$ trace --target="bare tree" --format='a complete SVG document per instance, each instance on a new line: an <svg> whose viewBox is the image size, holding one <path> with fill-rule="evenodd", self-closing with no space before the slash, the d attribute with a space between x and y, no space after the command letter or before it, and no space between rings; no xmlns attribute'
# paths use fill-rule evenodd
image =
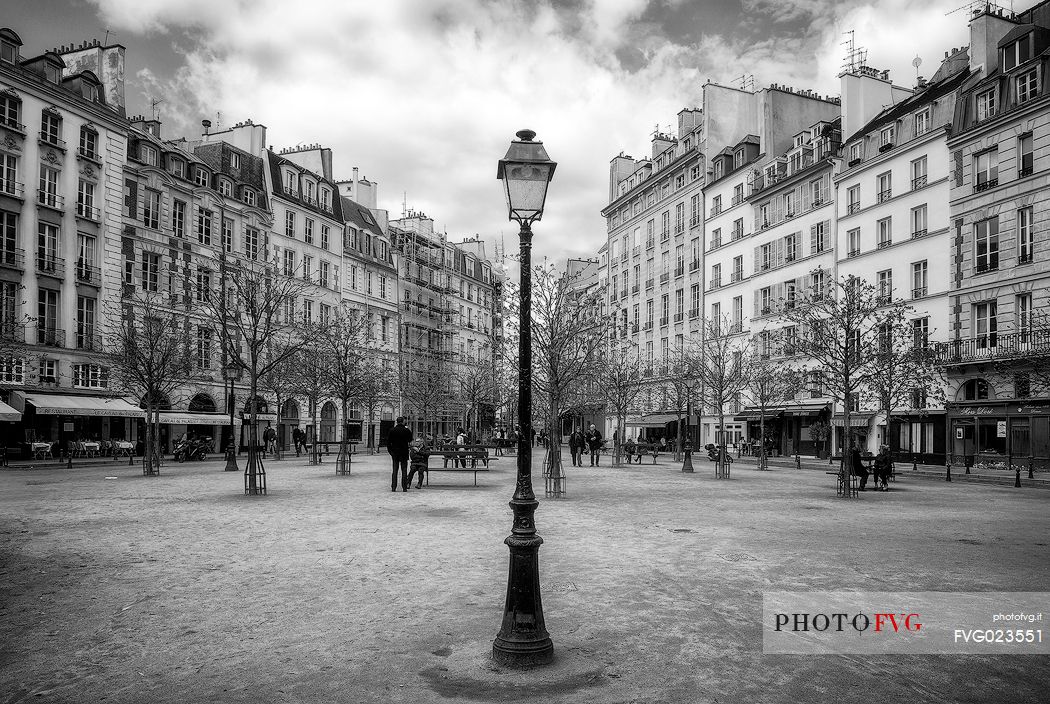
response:
<svg viewBox="0 0 1050 704"><path fill-rule="evenodd" d="M703 403L710 412L718 417L718 428L715 445L719 448L716 465L716 477L728 479L729 471L726 455L725 420L727 406L738 401L750 378L752 358L750 340L741 336L730 334L731 328L728 317L718 319L705 318L702 325L703 335L699 341L693 341L697 348L691 355L699 358L696 373L701 385Z"/></svg>
<svg viewBox="0 0 1050 704"><path fill-rule="evenodd" d="M188 316L171 308L165 299L154 293L141 293L125 299L108 317L106 336L109 344L105 356L113 384L143 401L146 414L146 437L142 471L147 475L159 474L161 462L160 433L160 411L193 373L193 356L189 348Z"/></svg>
<svg viewBox="0 0 1050 704"><path fill-rule="evenodd" d="M676 410L678 431L674 457L676 461L683 459L684 444L687 440L685 426L682 421L684 415L688 421L693 402L700 388L703 376L699 371L703 361L702 349L694 344L684 343L671 351L671 356L668 361L668 377L664 380L668 403Z"/></svg>
<svg viewBox="0 0 1050 704"><path fill-rule="evenodd" d="M480 437L480 425L479 412L482 405L492 404L495 398L495 383L492 367L482 364L468 364L460 364L453 375L454 395L458 404L463 410L463 427L475 431L475 437Z"/></svg>
<svg viewBox="0 0 1050 704"><path fill-rule="evenodd" d="M438 353L402 360L399 378L402 396L407 407L412 409L415 416L420 419L423 433L437 434L436 416L446 408L450 396L449 365Z"/></svg>
<svg viewBox="0 0 1050 704"><path fill-rule="evenodd" d="M800 375L790 367L770 359L768 354L752 355L751 363L744 365L749 367L746 383L746 389L753 405L759 410L760 436L760 447L757 462L758 469L763 470L768 469L768 459L765 438L765 421L768 411L792 397L800 385ZM794 354L794 349L783 349L785 353Z"/></svg>
<svg viewBox="0 0 1050 704"><path fill-rule="evenodd" d="M907 306L892 306L883 313L883 319L877 330L877 346L873 362L876 369L870 387L871 393L878 399L886 419L886 443L894 454L900 451L899 438L894 421L901 422L893 415L896 409L904 408L924 411L931 402L941 406L946 399L946 388L947 380L925 332L916 332L908 329L906 317Z"/></svg>
<svg viewBox="0 0 1050 704"><path fill-rule="evenodd" d="M616 425L619 430L614 443L613 464L618 465L622 458L622 449L627 416L635 407L643 386L645 364L639 355L637 345L621 340L612 340L600 353L598 364L599 373L588 375L593 379L595 395L602 400L607 411L611 410L616 419Z"/></svg>
<svg viewBox="0 0 1050 704"><path fill-rule="evenodd" d="M357 310L343 304L337 311L332 321L324 327L319 341L330 366L327 377L329 391L340 401L343 422L338 463L341 472L349 473L347 438L350 405L359 399L364 388L365 376L364 361L369 355L368 345L372 337L372 331L368 327L368 319Z"/></svg>
<svg viewBox="0 0 1050 704"><path fill-rule="evenodd" d="M560 275L551 265L540 264L534 267L532 287L533 382L541 403L546 406L546 423L550 437L544 465L548 496L561 497L565 490L565 478L561 460L561 419L572 387L588 374L598 373L599 354L602 343L600 309L601 290L579 290L573 277Z"/></svg>
<svg viewBox="0 0 1050 704"><path fill-rule="evenodd" d="M284 419L284 411L287 404L295 395L295 377L297 369L297 361L294 355L273 366L260 376L259 383L260 390L274 398L279 421ZM281 459L281 449L280 442L278 442L276 459Z"/></svg>
<svg viewBox="0 0 1050 704"><path fill-rule="evenodd" d="M310 416L312 442L311 447L310 464L319 464L320 428L321 401L330 391L333 380L332 369L335 364L334 354L325 346L321 339L316 339L299 349L294 356L296 365L294 384L296 393L307 400Z"/></svg>
<svg viewBox="0 0 1050 704"><path fill-rule="evenodd" d="M899 321L910 308L904 302L890 300L864 279L850 274L833 281L818 269L811 277L815 283L807 295L783 303L779 309L779 316L796 327L798 351L809 359L804 368L818 373L826 390L843 408L843 426L846 434L840 472L845 482L854 470L847 460L855 442L851 422L854 404L859 404L862 393L869 392L878 385L878 376L884 372L878 353L880 329ZM842 495L849 497L853 493L847 489Z"/></svg>
<svg viewBox="0 0 1050 704"><path fill-rule="evenodd" d="M229 362L247 372L251 407L247 463L245 469L245 492L250 495L266 494L265 470L258 452L258 415L255 403L259 390L259 380L292 357L301 349L315 340L318 333L317 327L306 323L297 308L299 299L311 289L310 284L300 277L283 275L275 262L251 260L222 256L219 268L219 292L205 297L203 306L221 336L223 350Z"/></svg>

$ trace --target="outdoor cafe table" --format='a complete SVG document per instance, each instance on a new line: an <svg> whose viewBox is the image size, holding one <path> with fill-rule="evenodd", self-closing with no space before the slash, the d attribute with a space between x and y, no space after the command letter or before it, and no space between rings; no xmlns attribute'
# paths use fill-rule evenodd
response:
<svg viewBox="0 0 1050 704"><path fill-rule="evenodd" d="M43 442L33 442L31 445L31 450L35 459L42 459L46 456L51 456L51 443Z"/></svg>
<svg viewBox="0 0 1050 704"><path fill-rule="evenodd" d="M114 457L123 456L131 456L134 445L133 443L126 441L116 441L113 443L114 453Z"/></svg>

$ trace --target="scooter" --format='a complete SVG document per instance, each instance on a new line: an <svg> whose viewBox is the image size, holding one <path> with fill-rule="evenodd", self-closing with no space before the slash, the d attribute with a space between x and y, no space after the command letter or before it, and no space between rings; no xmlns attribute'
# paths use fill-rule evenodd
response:
<svg viewBox="0 0 1050 704"><path fill-rule="evenodd" d="M187 441L177 441L174 450L174 459L181 463L187 460L206 460L211 438L198 438Z"/></svg>

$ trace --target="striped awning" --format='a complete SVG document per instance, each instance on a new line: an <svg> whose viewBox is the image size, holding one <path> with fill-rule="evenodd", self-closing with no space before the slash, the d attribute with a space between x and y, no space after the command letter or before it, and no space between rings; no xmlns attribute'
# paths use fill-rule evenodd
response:
<svg viewBox="0 0 1050 704"><path fill-rule="evenodd" d="M850 415L850 427L867 427L870 421L874 416L876 414L870 413L856 413ZM836 427L845 427L845 418L842 416L837 416L832 419L832 425Z"/></svg>
<svg viewBox="0 0 1050 704"><path fill-rule="evenodd" d="M32 405L38 415L99 416L144 418L145 414L144 410L122 398L101 397L93 396L79 396L48 394L25 394L25 401Z"/></svg>
<svg viewBox="0 0 1050 704"><path fill-rule="evenodd" d="M161 424L186 425L210 425L214 426L218 425L225 426L230 424L230 416L225 414L194 412L172 412L162 411L159 415ZM235 416L233 420L234 424L240 424L241 420Z"/></svg>
<svg viewBox="0 0 1050 704"><path fill-rule="evenodd" d="M15 409L0 400L0 421L19 421L23 415Z"/></svg>

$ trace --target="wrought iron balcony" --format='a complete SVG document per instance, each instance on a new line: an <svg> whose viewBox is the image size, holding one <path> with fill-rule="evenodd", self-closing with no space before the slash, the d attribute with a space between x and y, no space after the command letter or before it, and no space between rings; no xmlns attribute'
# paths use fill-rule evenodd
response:
<svg viewBox="0 0 1050 704"><path fill-rule="evenodd" d="M6 179L0 178L0 194L8 195L18 198L24 198L24 184L11 179Z"/></svg>
<svg viewBox="0 0 1050 704"><path fill-rule="evenodd" d="M37 326L35 340L36 344L45 346L56 347L65 347L65 330L46 326Z"/></svg>
<svg viewBox="0 0 1050 704"><path fill-rule="evenodd" d="M64 267L65 263L64 258L42 253L38 253L36 257L36 269L38 273L58 278L63 278L65 273Z"/></svg>
<svg viewBox="0 0 1050 704"><path fill-rule="evenodd" d="M917 299L922 298L926 296L928 292L926 285L921 287L916 287L912 289L912 298Z"/></svg>
<svg viewBox="0 0 1050 704"><path fill-rule="evenodd" d="M102 338L100 334L90 329L82 330L77 330L75 337L75 341L76 349L99 352L102 351Z"/></svg>
<svg viewBox="0 0 1050 704"><path fill-rule="evenodd" d="M0 249L0 268L6 268L20 270L24 270L25 262L25 254L23 249L17 248Z"/></svg>
<svg viewBox="0 0 1050 704"><path fill-rule="evenodd" d="M1026 331L1002 334L995 333L972 338L939 343L935 345L936 360L942 364L959 364L1022 358L1035 355L1042 356L1050 354L1050 326Z"/></svg>
<svg viewBox="0 0 1050 704"><path fill-rule="evenodd" d="M39 134L39 139L40 143L60 149L64 151L66 148L66 142L56 136L42 130Z"/></svg>
<svg viewBox="0 0 1050 704"><path fill-rule="evenodd" d="M912 190L916 190L925 187L928 183L928 175L923 175L912 179L911 184Z"/></svg>
<svg viewBox="0 0 1050 704"><path fill-rule="evenodd" d="M860 209L860 202L856 203L849 203L847 209L847 214L853 214L857 213Z"/></svg>
<svg viewBox="0 0 1050 704"><path fill-rule="evenodd" d="M76 202L76 216L93 221L100 221L100 209L82 202Z"/></svg>
<svg viewBox="0 0 1050 704"><path fill-rule="evenodd" d="M26 334L25 328L25 324L14 320L0 320L0 339L10 342L24 342Z"/></svg>
<svg viewBox="0 0 1050 704"><path fill-rule="evenodd" d="M980 192L998 186L998 179L996 178L994 179L988 179L982 182L975 183L974 188L974 192Z"/></svg>
<svg viewBox="0 0 1050 704"><path fill-rule="evenodd" d="M37 200L38 204L51 208L58 209L64 208L64 196L41 189L38 189L37 194Z"/></svg>
<svg viewBox="0 0 1050 704"><path fill-rule="evenodd" d="M77 282L91 285L96 287L101 286L101 271L100 267L81 262L77 262L75 269Z"/></svg>
<svg viewBox="0 0 1050 704"><path fill-rule="evenodd" d="M1023 178L1032 175L1033 171L1033 167L1029 166L1019 169L1018 174L1018 178Z"/></svg>

